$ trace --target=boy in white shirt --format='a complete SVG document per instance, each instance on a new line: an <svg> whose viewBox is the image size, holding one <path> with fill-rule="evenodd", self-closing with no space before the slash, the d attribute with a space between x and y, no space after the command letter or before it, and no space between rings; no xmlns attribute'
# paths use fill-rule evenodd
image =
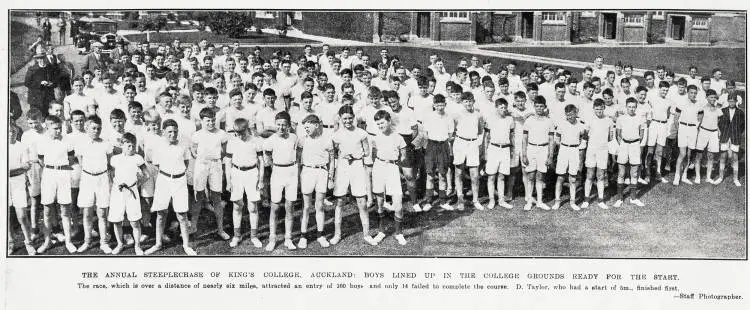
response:
<svg viewBox="0 0 750 310"><path fill-rule="evenodd" d="M511 155L514 151L515 133L514 135L515 125L514 119L507 115L508 103L504 98L498 98L495 102L496 108L491 115L488 110L487 114L485 139L486 153L485 174L488 175L487 189L489 196L488 209L493 209L495 205L495 191L497 191L499 205L507 209L511 209L513 207L504 200L505 188L505 179L510 173Z"/></svg>
<svg viewBox="0 0 750 310"><path fill-rule="evenodd" d="M463 189L463 167L468 168L470 174L473 202L474 208L478 210L485 210L478 200L479 192L479 155L482 144L483 131L485 126L484 119L480 113L474 109L474 95L470 92L463 92L461 96L461 102L464 109L455 115L455 139L452 146L453 162L455 169L455 186L458 198L457 207L458 211L463 211L465 203Z"/></svg>
<svg viewBox="0 0 750 310"><path fill-rule="evenodd" d="M114 175L113 180L113 184L110 196L110 208L108 216L108 221L114 224L114 229L117 242L117 246L112 250L112 254L116 255L120 253L124 247L122 223L126 217L133 229L134 247L136 255L143 255L144 253L140 246L141 228L139 222L142 216L139 195L137 186L139 181L149 177L143 158L139 155L135 154L136 146L136 139L134 135L130 133L125 133L122 139L123 153L118 155L113 156L110 162L110 168Z"/></svg>
<svg viewBox="0 0 750 310"><path fill-rule="evenodd" d="M580 146L586 139L587 131L585 127L577 118L577 109L573 104L568 104L565 108L565 121L558 123L556 131L556 143L560 146L557 158L556 166L557 180L555 190L555 202L551 210L556 210L560 208L562 186L565 179L565 175L568 174L569 189L570 195L569 202L572 209L576 211L580 210L576 203L576 176L579 172L580 168L580 161L579 150Z"/></svg>
<svg viewBox="0 0 750 310"><path fill-rule="evenodd" d="M306 134L301 136L298 146L301 150L301 157L302 169L300 175L301 190L304 202L301 221L301 236L297 246L302 249L306 248L308 236L307 229L309 217L309 210L313 205L313 199L315 200L314 205L317 228L316 241L324 248L330 245L323 235L325 216L323 209L323 203L329 184L333 184L333 146L332 137L323 131L320 118L314 114L309 114L302 121Z"/></svg>
<svg viewBox="0 0 750 310"><path fill-rule="evenodd" d="M401 160L405 159L403 150L406 146L404 139L392 129L390 115L387 111L380 110L374 116L375 122L380 132L376 136L372 138L373 144L373 156L375 160L373 167L373 192L377 199L379 219L379 231L374 240L379 243L386 237L385 233L385 218L384 209L385 195L389 195L392 197L394 212L394 229L395 227L394 237L400 245L406 245L406 241L403 235L401 227L403 220L402 197L402 193L399 170L397 163Z"/></svg>
<svg viewBox="0 0 750 310"><path fill-rule="evenodd" d="M40 204L41 186L41 177L44 166L38 156L39 147L48 139L44 134L44 129L42 125L44 118L42 112L32 107L27 114L27 130L23 132L21 139L21 144L24 148L31 167L25 172L29 183L28 188L28 194L30 198L30 209L31 235L31 240L36 239L37 221L37 209Z"/></svg>
<svg viewBox="0 0 750 310"><path fill-rule="evenodd" d="M276 216L283 197L286 200L284 205L285 213L285 238L284 245L290 250L296 249L292 239L293 211L292 207L297 198L297 193L299 178L299 172L297 164L297 147L299 142L297 136L290 132L290 116L286 111L280 111L275 118L277 131L264 142L265 160L273 165L273 169L270 182L271 198L271 205L269 225L269 242L265 249L272 252L276 244Z"/></svg>
<svg viewBox="0 0 750 310"><path fill-rule="evenodd" d="M718 98L716 91L712 89L706 91L706 98L707 102L701 111L703 115L698 126L699 127L696 144L695 154L695 178L694 183L699 185L701 179L700 168L704 150L708 153L706 176L707 182L713 184L717 184L712 178L712 172L714 164L714 158L717 157L720 150L719 139L719 129L718 125L719 119L722 115L721 109L717 107L716 103Z"/></svg>
<svg viewBox="0 0 750 310"><path fill-rule="evenodd" d="M618 200L614 203L614 207L619 207L622 205L625 193L625 177L627 172L630 171L631 196L630 203L640 207L646 206L638 198L637 188L638 184L638 176L639 166L641 162L641 149L640 142L644 138L646 127L645 120L636 114L638 100L631 97L626 100L626 106L627 114L618 117L616 122L618 144L619 146L617 155L618 171L617 184L618 188ZM630 170L626 169L629 164Z"/></svg>
<svg viewBox="0 0 750 310"><path fill-rule="evenodd" d="M63 101L64 107L64 112L66 119L70 119L72 111L76 110L85 111L89 105L96 104L96 102L92 96L87 95L84 91L84 80L80 77L75 77L72 82L73 94L66 96Z"/></svg>
<svg viewBox="0 0 750 310"><path fill-rule="evenodd" d="M8 143L8 206L14 206L17 219L20 224L24 239L23 241L28 255L36 255L36 250L32 245L30 221L27 215L28 207L27 203L26 180L25 174L30 168L26 150L18 140L19 129L14 126L9 126ZM11 254L13 247L13 235L10 231L10 226L8 226L9 246L8 254Z"/></svg>
<svg viewBox="0 0 750 310"><path fill-rule="evenodd" d="M611 119L604 114L605 106L604 100L596 98L593 106L594 110L593 117L587 120L588 131L589 135L585 161L585 165L587 168L587 173L584 185L584 201L581 206L582 209L587 208L590 203L590 192L593 184L594 176L596 176L597 182L598 206L603 209L608 209L607 205L603 202L606 176L606 171L608 167L608 149L611 138L611 134L614 123Z"/></svg>
<svg viewBox="0 0 750 310"><path fill-rule="evenodd" d="M552 165L554 127L553 120L546 116L545 112L547 108L545 98L541 96L537 96L534 100L534 106L536 114L527 118L524 124L523 134L524 134L521 153L521 162L525 169L527 176L527 183L525 186L530 189L526 193L527 195L524 210L529 211L535 202L531 196L533 183L535 183L537 194L536 206L544 210L550 210L548 206L543 202L543 192L545 175L547 171L547 167Z"/></svg>

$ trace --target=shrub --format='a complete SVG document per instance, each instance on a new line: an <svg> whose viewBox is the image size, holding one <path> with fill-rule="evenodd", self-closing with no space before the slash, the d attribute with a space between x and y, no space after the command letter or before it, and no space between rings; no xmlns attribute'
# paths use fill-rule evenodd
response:
<svg viewBox="0 0 750 310"><path fill-rule="evenodd" d="M251 15L246 12L210 12L205 20L206 25L215 33L226 35L230 38L237 38L247 33L247 30L254 24Z"/></svg>
<svg viewBox="0 0 750 310"><path fill-rule="evenodd" d="M147 31L153 31L158 32L166 27L167 23L166 17L159 15L160 16L153 17L149 16L142 19L138 25L138 30L142 32Z"/></svg>

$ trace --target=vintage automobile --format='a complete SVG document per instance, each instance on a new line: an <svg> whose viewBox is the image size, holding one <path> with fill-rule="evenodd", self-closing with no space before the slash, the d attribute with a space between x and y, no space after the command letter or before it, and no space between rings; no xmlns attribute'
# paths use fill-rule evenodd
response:
<svg viewBox="0 0 750 310"><path fill-rule="evenodd" d="M78 33L75 37L76 46L79 50L79 54L85 54L90 52L91 44L96 41L100 42L104 45L102 49L102 53L109 53L115 48L118 41L124 41L127 45L127 40L123 37L117 35L116 33L118 29L117 22L105 17L82 17L77 20Z"/></svg>

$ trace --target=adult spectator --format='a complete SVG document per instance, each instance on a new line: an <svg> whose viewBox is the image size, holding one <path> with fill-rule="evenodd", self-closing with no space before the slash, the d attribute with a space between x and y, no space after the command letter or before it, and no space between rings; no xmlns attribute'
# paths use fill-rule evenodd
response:
<svg viewBox="0 0 750 310"><path fill-rule="evenodd" d="M93 72L97 69L104 71L107 69L107 65L113 61L101 53L101 49L103 46L103 44L99 42L95 42L91 44L92 53L87 56L82 67L82 72L88 71Z"/></svg>
<svg viewBox="0 0 750 310"><path fill-rule="evenodd" d="M59 78L57 70L52 66L48 64L45 55L40 53L34 56L36 63L29 68L26 74L24 84L28 90L28 103L30 107L35 107L41 111L46 115L50 102L56 99L54 90L59 83Z"/></svg>
<svg viewBox="0 0 750 310"><path fill-rule="evenodd" d="M44 42L50 42L51 38L51 32L52 26L49 20L49 18L45 18L43 23L42 26L43 34L43 38Z"/></svg>

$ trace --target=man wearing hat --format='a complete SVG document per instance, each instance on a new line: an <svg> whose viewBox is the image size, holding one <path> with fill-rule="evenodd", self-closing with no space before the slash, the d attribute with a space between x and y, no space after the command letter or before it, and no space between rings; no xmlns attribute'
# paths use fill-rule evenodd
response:
<svg viewBox="0 0 750 310"><path fill-rule="evenodd" d="M92 51L86 58L82 68L81 72L85 72L87 71L94 72L98 68L102 70L102 71L106 71L108 64L112 63L111 59L110 59L101 53L101 49L103 46L103 44L99 42L93 42L91 45Z"/></svg>
<svg viewBox="0 0 750 310"><path fill-rule="evenodd" d="M55 94L54 89L59 83L59 78L58 73L54 66L48 64L45 53L38 53L34 55L35 64L29 68L26 74L24 84L28 90L28 102L29 106L37 108L46 116L49 107L49 103L55 99Z"/></svg>

